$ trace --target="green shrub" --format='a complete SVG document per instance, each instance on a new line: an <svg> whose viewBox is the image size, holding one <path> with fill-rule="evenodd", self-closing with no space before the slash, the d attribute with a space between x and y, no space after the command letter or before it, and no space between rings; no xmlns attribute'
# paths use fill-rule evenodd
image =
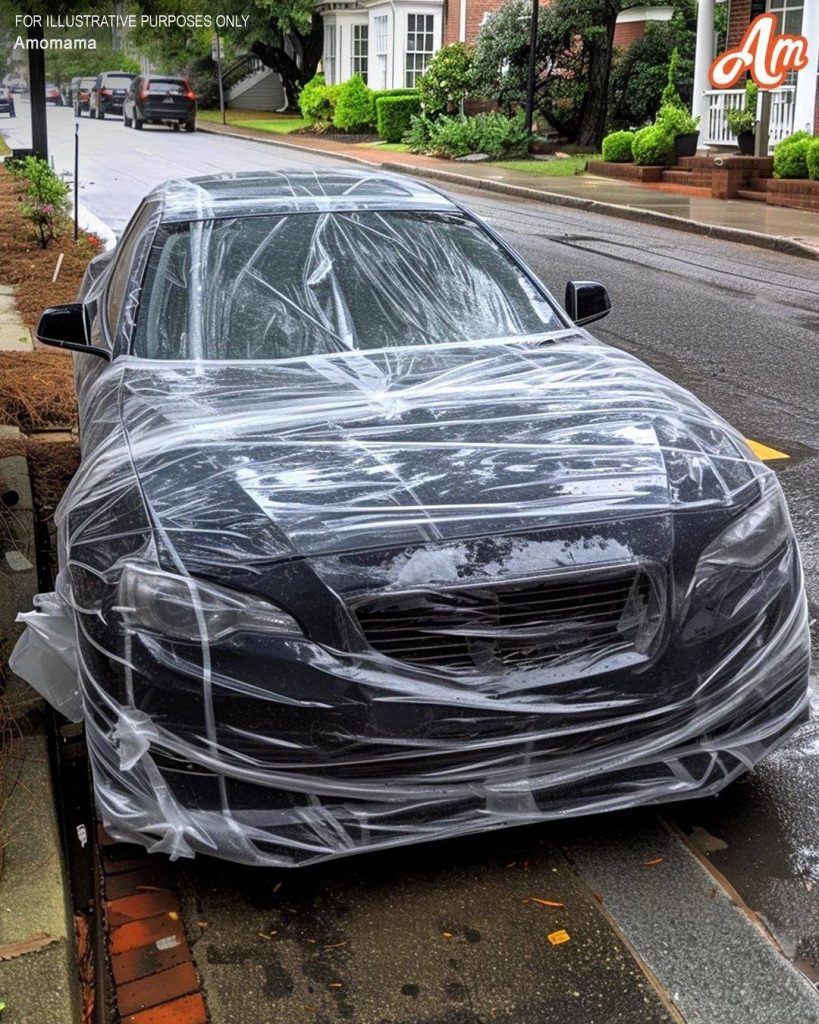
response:
<svg viewBox="0 0 819 1024"><path fill-rule="evenodd" d="M426 114L434 114L453 109L465 100L474 84L474 49L461 41L443 47L432 57L426 70L419 80L418 84L422 106Z"/></svg>
<svg viewBox="0 0 819 1024"><path fill-rule="evenodd" d="M630 131L620 131L609 134L602 140L602 157L605 162L631 162L633 158L632 145L635 133Z"/></svg>
<svg viewBox="0 0 819 1024"><path fill-rule="evenodd" d="M19 209L23 217L31 221L36 230L36 236L42 248L46 248L50 240L56 237L68 214L68 199L69 187L50 167L47 161L33 156L28 156L16 163L13 174L19 179L25 182L25 195L19 204Z"/></svg>
<svg viewBox="0 0 819 1024"><path fill-rule="evenodd" d="M808 143L806 155L806 160L809 178L812 180L819 180L819 137L813 139Z"/></svg>
<svg viewBox="0 0 819 1024"><path fill-rule="evenodd" d="M749 77L745 86L745 96L742 108L731 108L726 111L725 116L728 127L732 134L737 135L755 131L756 125L756 111L758 91L758 86Z"/></svg>
<svg viewBox="0 0 819 1024"><path fill-rule="evenodd" d="M673 138L677 136L692 134L698 131L700 120L699 116L695 118L690 115L687 109L671 105L663 105L657 115L655 123L661 126Z"/></svg>
<svg viewBox="0 0 819 1024"><path fill-rule="evenodd" d="M662 93L660 103L661 107L668 106L672 106L684 109L684 104L678 90L678 71L680 59L677 47L673 47L668 67L667 81Z"/></svg>
<svg viewBox="0 0 819 1024"><path fill-rule="evenodd" d="M804 179L808 177L807 152L813 137L805 131L799 131L785 139L774 147L773 164L774 177L779 178Z"/></svg>
<svg viewBox="0 0 819 1024"><path fill-rule="evenodd" d="M638 165L665 165L670 163L674 154L673 138L659 123L642 129L635 134L632 145L634 160Z"/></svg>
<svg viewBox="0 0 819 1024"><path fill-rule="evenodd" d="M353 132L368 132L373 130L375 126L375 109L373 93L365 84L360 74L356 73L351 78L341 85L333 119L333 126L342 131Z"/></svg>
<svg viewBox="0 0 819 1024"><path fill-rule="evenodd" d="M417 95L401 95L379 96L375 101L376 110L377 132L380 137L389 143L400 143L411 127L412 118L420 113L421 108L420 99Z"/></svg>
<svg viewBox="0 0 819 1024"><path fill-rule="evenodd" d="M329 86L325 84L324 76L320 73L312 78L303 88L299 97L299 106L302 116L312 124L328 124L332 122L338 97L341 86Z"/></svg>
<svg viewBox="0 0 819 1024"><path fill-rule="evenodd" d="M484 154L493 159L526 155L531 136L524 127L523 112L510 118L498 112L488 112L469 117L443 115L436 120L414 117L407 138L412 151L448 158L454 158L476 153Z"/></svg>

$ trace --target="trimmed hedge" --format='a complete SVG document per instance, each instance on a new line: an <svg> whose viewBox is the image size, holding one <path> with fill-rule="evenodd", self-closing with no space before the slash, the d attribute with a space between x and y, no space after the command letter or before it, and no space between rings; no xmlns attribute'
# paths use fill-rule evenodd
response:
<svg viewBox="0 0 819 1024"><path fill-rule="evenodd" d="M672 162L674 155L674 144L673 137L660 125L655 124L645 127L635 134L632 144L632 149L635 163L642 166L667 165Z"/></svg>
<svg viewBox="0 0 819 1024"><path fill-rule="evenodd" d="M385 95L377 97L375 104L377 132L380 137L389 143L400 143L410 128L413 116L420 114L421 104L417 93L411 94Z"/></svg>
<svg viewBox="0 0 819 1024"><path fill-rule="evenodd" d="M372 130L375 125L375 106L373 93L365 84L360 74L356 73L348 80L341 85L332 123L336 129L353 133L367 132Z"/></svg>
<svg viewBox="0 0 819 1024"><path fill-rule="evenodd" d="M774 148L773 161L774 178L799 179L805 179L809 177L807 158L809 147L814 138L805 131L799 131L778 143Z"/></svg>
<svg viewBox="0 0 819 1024"><path fill-rule="evenodd" d="M602 140L602 156L604 162L632 162L634 158L632 148L635 133L631 131L620 131L609 134Z"/></svg>
<svg viewBox="0 0 819 1024"><path fill-rule="evenodd" d="M806 154L806 160L809 178L812 180L819 180L819 137L809 141Z"/></svg>

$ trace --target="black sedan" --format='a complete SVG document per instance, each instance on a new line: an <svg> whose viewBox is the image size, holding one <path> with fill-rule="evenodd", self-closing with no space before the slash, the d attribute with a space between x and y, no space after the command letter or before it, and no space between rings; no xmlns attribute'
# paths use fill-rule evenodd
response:
<svg viewBox="0 0 819 1024"><path fill-rule="evenodd" d="M123 117L125 126L141 130L145 124L166 125L178 131L183 125L187 131L194 131L196 118L196 97L186 79L157 75L145 75L134 78L124 100Z"/></svg>
<svg viewBox="0 0 819 1024"><path fill-rule="evenodd" d="M9 87L0 86L0 114L7 114L11 119L16 116L14 95Z"/></svg>
<svg viewBox="0 0 819 1024"><path fill-rule="evenodd" d="M736 431L690 394L632 356L598 342L581 327L609 311L606 289L592 282L569 283L563 309L499 236L450 198L407 178L337 171L223 175L168 183L145 198L116 249L91 263L78 303L45 311L39 340L75 350L83 461L59 509L60 569L55 593L40 595L11 665L69 716L85 722L99 807L108 832L177 857L203 852L246 863L284 865L559 817L715 793L778 746L807 713L808 623L798 550L779 484Z"/></svg>

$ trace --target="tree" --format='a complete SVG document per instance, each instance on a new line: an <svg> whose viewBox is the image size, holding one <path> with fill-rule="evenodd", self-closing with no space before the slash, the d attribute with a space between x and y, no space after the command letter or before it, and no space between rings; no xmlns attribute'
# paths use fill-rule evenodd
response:
<svg viewBox="0 0 819 1024"><path fill-rule="evenodd" d="M315 75L323 50L323 20L313 8L312 0L254 0L242 6L242 13L249 17L246 26L225 30L224 35L229 47L247 50L259 58L265 65L281 76L290 109L296 110L300 89ZM206 45L209 53L210 32L206 33L207 41L205 45L196 34L146 28L138 35L139 44L156 62L173 64L174 60L193 59L200 62L203 58L202 47ZM214 8L211 0L140 0L140 10L151 14L170 13L213 15Z"/></svg>
<svg viewBox="0 0 819 1024"><path fill-rule="evenodd" d="M50 50L46 52L45 62L48 79L65 86L75 77L95 76L107 70L118 70L139 73L140 67L138 62L121 51L114 51L108 39L97 36L97 49L79 50ZM89 35L89 33L69 33L74 36Z"/></svg>
<svg viewBox="0 0 819 1024"><path fill-rule="evenodd" d="M535 106L558 132L582 146L598 147L605 132L615 24L620 11L637 4L637 0L554 0L541 8L537 29ZM478 36L476 70L482 93L507 105L523 102L528 64L531 0L507 0L503 7L488 19Z"/></svg>
<svg viewBox="0 0 819 1024"><path fill-rule="evenodd" d="M427 69L417 82L423 111L428 115L461 107L474 85L474 49L465 43L457 42L441 48L431 59Z"/></svg>
<svg viewBox="0 0 819 1024"><path fill-rule="evenodd" d="M680 96L686 107L690 105L693 89L693 71L696 36L696 0L675 0L673 17L667 22L649 22L642 36L627 49L615 51L611 78L609 120L612 129L638 127L653 121L659 109L663 89L667 82L668 70L674 48L678 51L679 59L676 71L676 81Z"/></svg>

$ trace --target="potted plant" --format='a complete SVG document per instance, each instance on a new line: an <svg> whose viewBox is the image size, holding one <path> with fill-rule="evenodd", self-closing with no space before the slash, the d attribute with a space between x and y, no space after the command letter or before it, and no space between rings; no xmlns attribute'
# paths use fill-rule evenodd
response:
<svg viewBox="0 0 819 1024"><path fill-rule="evenodd" d="M749 79L745 88L745 100L742 108L732 108L726 111L726 119L729 130L736 136L739 150L742 155L754 155L755 141L757 85Z"/></svg>
<svg viewBox="0 0 819 1024"><path fill-rule="evenodd" d="M662 127L664 131L674 139L674 151L677 158L688 157L696 155L699 133L698 129L700 118L691 116L686 109L676 105L666 104L661 107L655 122Z"/></svg>

